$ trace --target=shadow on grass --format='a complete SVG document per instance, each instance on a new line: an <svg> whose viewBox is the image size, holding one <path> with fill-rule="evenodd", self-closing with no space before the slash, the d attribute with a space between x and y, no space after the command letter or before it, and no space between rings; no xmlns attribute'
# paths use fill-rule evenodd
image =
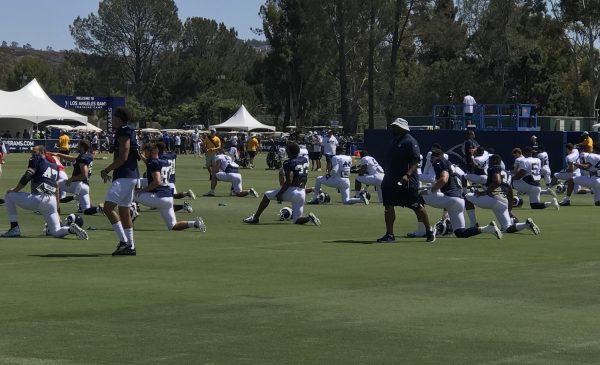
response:
<svg viewBox="0 0 600 365"><path fill-rule="evenodd" d="M376 240L358 240L344 239L342 240L334 240L324 241L322 242L329 243L341 243L360 244L373 244L377 243Z"/></svg>
<svg viewBox="0 0 600 365"><path fill-rule="evenodd" d="M59 253L55 254L33 255L28 255L32 257L49 258L89 258L94 257L113 256L109 253L105 254L105 253L80 254L63 253Z"/></svg>

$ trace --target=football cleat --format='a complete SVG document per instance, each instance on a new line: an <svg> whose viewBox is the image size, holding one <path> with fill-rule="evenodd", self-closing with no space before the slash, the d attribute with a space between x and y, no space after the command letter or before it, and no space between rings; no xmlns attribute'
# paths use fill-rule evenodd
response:
<svg viewBox="0 0 600 365"><path fill-rule="evenodd" d="M20 227L18 226L14 226L16 227L11 228L7 231L0 236L2 237L20 237L21 235Z"/></svg>
<svg viewBox="0 0 600 365"><path fill-rule="evenodd" d="M84 240L88 240L89 237L88 236L87 232L80 227L80 226L75 223L71 223L69 227L69 232L75 235L80 239Z"/></svg>
<svg viewBox="0 0 600 365"><path fill-rule="evenodd" d="M540 234L540 230L538 226L536 225L532 219L533 218L527 218L526 222L525 222L527 226L535 235L539 235Z"/></svg>
<svg viewBox="0 0 600 365"><path fill-rule="evenodd" d="M366 205L369 205L369 198L367 197L367 193L366 191L362 191L359 193L361 201Z"/></svg>
<svg viewBox="0 0 600 365"><path fill-rule="evenodd" d="M129 246L125 243L124 242L120 242L117 247L115 251L112 254L112 256L136 256L136 249Z"/></svg>
<svg viewBox="0 0 600 365"><path fill-rule="evenodd" d="M183 203L183 208L187 213L191 213L193 212L193 208L190 204L189 202L185 201Z"/></svg>
<svg viewBox="0 0 600 365"><path fill-rule="evenodd" d="M426 234L426 242L430 243L434 243L436 239L436 234L435 230L430 231L432 232Z"/></svg>
<svg viewBox="0 0 600 365"><path fill-rule="evenodd" d="M250 188L249 191L250 195L251 195L256 198L260 197L259 196L258 192L253 188Z"/></svg>
<svg viewBox="0 0 600 365"><path fill-rule="evenodd" d="M214 192L210 191L204 194L203 195L203 196L208 197L213 197L215 196Z"/></svg>
<svg viewBox="0 0 600 365"><path fill-rule="evenodd" d="M560 209L560 205L557 199L555 198L553 198L551 204L557 211Z"/></svg>
<svg viewBox="0 0 600 365"><path fill-rule="evenodd" d="M47 223L45 223L44 226L42 233L42 235L48 236L52 236L51 235L49 231Z"/></svg>
<svg viewBox="0 0 600 365"><path fill-rule="evenodd" d="M498 239L502 239L503 235L501 231L497 225L495 221L491 221L489 225L491 226L493 230L492 234Z"/></svg>
<svg viewBox="0 0 600 365"><path fill-rule="evenodd" d="M568 199L563 199L560 203L559 201L559 206L570 206L570 200Z"/></svg>
<svg viewBox="0 0 600 365"><path fill-rule="evenodd" d="M201 217L196 217L195 221L194 222L194 227L198 229L202 232L206 232L206 227L205 223Z"/></svg>
<svg viewBox="0 0 600 365"><path fill-rule="evenodd" d="M188 189L186 193L186 195L192 199L192 200L196 200L196 196L194 192L190 189Z"/></svg>
<svg viewBox="0 0 600 365"><path fill-rule="evenodd" d="M320 218L319 220L314 213L310 212L308 216L309 220L316 226L320 226L321 224Z"/></svg>
<svg viewBox="0 0 600 365"><path fill-rule="evenodd" d="M395 236L392 234L386 233L385 235L378 239L377 238L377 242L382 243L396 242L395 241Z"/></svg>
<svg viewBox="0 0 600 365"><path fill-rule="evenodd" d="M254 215L252 215L248 217L244 219L243 218L243 222L249 224L257 224L259 223L259 219L254 217Z"/></svg>

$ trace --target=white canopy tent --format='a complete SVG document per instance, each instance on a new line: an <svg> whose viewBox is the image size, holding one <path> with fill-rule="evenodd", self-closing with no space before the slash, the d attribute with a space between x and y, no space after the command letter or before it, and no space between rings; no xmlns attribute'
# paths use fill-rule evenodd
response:
<svg viewBox="0 0 600 365"><path fill-rule="evenodd" d="M226 121L220 124L211 126L211 128L220 129L231 129L247 131L260 130L264 130L275 131L275 127L264 124L255 119L247 110L243 104L234 115Z"/></svg>
<svg viewBox="0 0 600 365"><path fill-rule="evenodd" d="M55 121L68 122L73 122L67 124L87 124L87 117L70 111L59 106L52 101L38 83L35 79L21 89L16 91L9 92L0 90L0 130L9 130L13 135L18 131L31 130L33 125L37 125L46 121L53 121L53 124L62 124Z"/></svg>

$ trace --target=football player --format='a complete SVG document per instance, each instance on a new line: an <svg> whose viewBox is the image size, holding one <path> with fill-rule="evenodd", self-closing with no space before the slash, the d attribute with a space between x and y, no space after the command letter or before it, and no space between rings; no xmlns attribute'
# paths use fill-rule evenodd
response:
<svg viewBox="0 0 600 365"><path fill-rule="evenodd" d="M521 192L526 193L529 197L530 205L532 209L544 209L548 207L554 207L557 211L560 207L556 198L553 198L551 202L540 202L540 195L542 190L540 186L541 174L541 159L532 156L533 151L531 146L527 146L522 149L522 156L519 156L519 149L513 150L514 156L518 156L515 160L515 169L516 173L512 178L513 187ZM553 193L551 189L548 190Z"/></svg>
<svg viewBox="0 0 600 365"><path fill-rule="evenodd" d="M546 184L546 188L551 186L551 178L552 176L550 168L549 159L548 153L545 151L545 147L543 145L539 145L537 149L538 153L537 153L536 157L540 159L542 165L541 166L541 176L544 180Z"/></svg>
<svg viewBox="0 0 600 365"><path fill-rule="evenodd" d="M456 237L466 238L484 233L488 233L493 235L498 239L502 239L502 234L494 221L483 227L475 227L465 228L465 219L464 215L465 203L463 196L461 181L461 177L455 173L454 168L450 162L445 158L442 150L436 149L430 152L430 159L432 167L434 171L436 180L430 189L422 192L425 203L433 207L444 209L447 211Z"/></svg>
<svg viewBox="0 0 600 365"><path fill-rule="evenodd" d="M175 183L176 183L176 165L177 153L171 151L167 151L164 142L157 142L156 146L159 150L159 154L160 158L165 160L169 163L171 170L169 181L169 185L172 190L174 199L181 199L187 197L191 198L193 200L197 199L195 193L190 189L182 193L178 193Z"/></svg>
<svg viewBox="0 0 600 365"><path fill-rule="evenodd" d="M299 148L298 144L294 142L290 142L286 147L286 151L288 158L283 165L285 176L284 184L279 188L265 192L256 212L242 221L248 224L258 224L260 216L268 206L271 200L275 200L279 202L287 201L292 203L292 221L296 224L304 224L311 222L317 226L321 224L320 221L312 211L306 218L302 216L304 207L305 195L305 186L307 181L308 169L308 160L304 157L299 157Z"/></svg>
<svg viewBox="0 0 600 365"><path fill-rule="evenodd" d="M593 153L587 153L583 152L579 155L581 160L579 163L575 162L573 167L587 171L590 174L578 176L570 178L566 181L567 187L566 195L561 205L567 206L570 205L570 199L576 185L588 187L592 189L595 206L600 206L600 146L594 144L593 149Z"/></svg>
<svg viewBox="0 0 600 365"><path fill-rule="evenodd" d="M419 174L419 181L426 184L431 184L436 182L435 172L432 165L431 159L432 151L435 150L442 150L441 145L437 143L433 143L431 150L427 154L425 158L425 163L423 168L421 174ZM444 153L444 159L448 160L448 155Z"/></svg>
<svg viewBox="0 0 600 365"><path fill-rule="evenodd" d="M482 185L486 183L487 179L487 173L489 156L490 156L489 152L485 150L482 146L478 146L475 151L475 154L473 158L473 172L465 174L465 178L470 182L476 184Z"/></svg>
<svg viewBox="0 0 600 365"><path fill-rule="evenodd" d="M318 204L318 195L320 192L321 185L324 185L336 188L340 191L343 204L354 204L362 202L366 205L370 204L365 191L360 192L360 198L350 198L350 180L349 180L352 163L352 158L344 154L344 148L339 145L336 149L336 154L330 158L331 168L327 175L317 177L313 192L313 199L307 203L310 204Z"/></svg>
<svg viewBox="0 0 600 365"><path fill-rule="evenodd" d="M139 158L139 147L135 130L129 126L130 114L125 108L120 107L115 110L113 121L113 126L115 134L113 143L114 161L101 171L101 177L106 183L110 178L109 173L113 172L111 186L107 193L103 207L104 212L112 226L119 240L116 250L113 252L113 256L136 256L136 249L134 239L132 218L130 211L136 186L140 177L137 164ZM118 206L118 213L114 211Z"/></svg>
<svg viewBox="0 0 600 365"><path fill-rule="evenodd" d="M500 224L501 232L514 233L525 229L529 229L536 235L540 234L540 229L531 218L527 218L526 223L520 223L513 221L511 214L513 194L511 188L506 182L507 174L502 168L502 161L500 155L491 155L489 161L490 166L487 171L487 181L485 190L469 193L465 195L465 199L469 201L478 207L492 210Z"/></svg>
<svg viewBox="0 0 600 365"><path fill-rule="evenodd" d="M61 192L68 192L74 194L73 196L65 197L60 200L61 204L72 200L77 199L79 204L79 210L86 215L91 215L102 212L102 206L91 207L90 198L89 178L91 174L93 162L93 156L89 153L90 145L87 140L80 140L77 147L78 155L77 157L59 153L48 153L65 161L73 162L73 170L71 178L65 180L59 181L59 185Z"/></svg>
<svg viewBox="0 0 600 365"><path fill-rule="evenodd" d="M355 180L355 195L360 196L361 189L363 184L371 185L375 187L378 195L378 199L381 204L382 200L381 185L384 175L384 171L375 158L369 155L368 150L361 150L360 153L361 160L360 161L360 168L358 172L358 175Z"/></svg>
<svg viewBox="0 0 600 365"><path fill-rule="evenodd" d="M203 196L215 196L214 192L218 181L222 181L231 182L231 194L240 197L245 197L249 195L257 198L259 195L255 189L251 188L248 190L242 190L242 177L239 171L239 165L232 160L229 156L225 155L222 149L217 152L217 154L212 158L211 167L212 167L211 174L211 189Z"/></svg>
<svg viewBox="0 0 600 365"><path fill-rule="evenodd" d="M17 206L28 210L39 211L43 216L46 222L48 233L54 237L60 238L72 233L81 239L88 240L88 234L80 227L74 223L67 227L62 227L57 209L57 198L59 194L58 179L59 171L57 165L48 161L45 156L45 147L39 145L32 148L32 156L29 161L27 169L15 187L6 193L5 200L8 216L10 223L10 229L1 236L4 237L19 237L21 233L17 218ZM31 193L20 192L31 180Z"/></svg>
<svg viewBox="0 0 600 365"><path fill-rule="evenodd" d="M580 163L580 153L571 143L567 143L565 147L567 152L565 159L566 164L566 168L559 172L555 173L552 181L552 185L554 185L560 180L568 181L580 176L581 176L581 170L575 165ZM562 206L566 206L570 205L570 194L567 194L559 204ZM575 184L572 189L571 193L575 192L576 194L579 190L579 185Z"/></svg>
<svg viewBox="0 0 600 365"><path fill-rule="evenodd" d="M143 148L143 153L145 158L147 169L146 175L147 183L145 187L137 190L134 200L151 208L155 208L159 211L169 230L184 230L190 228L196 228L204 232L207 230L204 222L200 216L192 221L177 221L173 207L173 196L172 189L169 182L169 175L171 171L171 164L167 160L159 158L159 148L154 144L146 144Z"/></svg>

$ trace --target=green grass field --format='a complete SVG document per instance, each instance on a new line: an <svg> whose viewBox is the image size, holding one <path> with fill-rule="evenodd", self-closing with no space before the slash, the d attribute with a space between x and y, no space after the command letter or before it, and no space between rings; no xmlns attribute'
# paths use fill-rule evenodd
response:
<svg viewBox="0 0 600 365"><path fill-rule="evenodd" d="M318 215L323 224L300 226L278 221L279 205L272 203L257 226L244 225L240 220L254 212L259 199L228 197L229 187L219 184L216 198L200 197L209 187L203 159L181 156L177 166L178 190L193 189L198 195L193 214L178 213L179 220L203 216L209 231L168 232L157 211L143 210L135 225L137 257L110 257L117 240L105 216L84 217L86 226L94 226L88 241L42 237L43 217L20 210L19 220L24 237L0 240L0 364L535 364L600 364L600 260L598 211L589 195L575 196L573 206L555 210L531 211L528 207L514 210L519 218L533 217L543 232L537 237L526 231L497 240L486 234L469 239L440 238L432 245L421 239L400 239L394 244L371 244L384 233L383 210L378 204L341 206L339 195L330 190L334 204L305 207ZM276 172L263 170L265 156L256 157L260 168L242 171L246 188L253 186L261 193L276 186ZM26 167L27 154L9 155L0 184L5 191L14 186ZM95 203L102 201L108 185L101 184L98 173L110 160L95 160L92 194ZM411 211L397 209L396 236L415 229L415 218ZM0 231L9 227L4 208L0 208ZM479 210L480 223L488 223L492 214ZM63 205L63 218L77 207L71 203ZM441 211L429 208L431 219L438 220Z"/></svg>

